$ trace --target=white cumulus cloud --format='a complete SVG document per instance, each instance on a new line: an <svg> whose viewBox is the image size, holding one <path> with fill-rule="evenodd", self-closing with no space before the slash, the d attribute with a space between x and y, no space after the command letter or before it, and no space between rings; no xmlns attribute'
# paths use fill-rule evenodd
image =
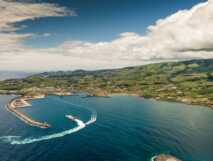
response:
<svg viewBox="0 0 213 161"><path fill-rule="evenodd" d="M55 16L62 16L67 14L67 9L50 4L43 3L39 4L33 4L29 3L28 5L32 7L31 10L22 6L23 11L19 14L15 12L11 15L11 20L0 20L0 31L11 31L8 33L2 33L3 38L0 37L0 47L2 44L6 46L0 50L0 69L34 70L44 70L75 69L80 68L89 69L112 68L144 64L154 62L158 62L174 60L180 60L206 58L213 58L213 0L207 2L198 4L188 10L181 10L176 13L158 21L153 25L148 27L146 34L144 36L136 33L131 32L121 33L118 37L111 41L96 42L74 41L67 41L55 47L39 49L25 46L21 44L21 40L25 39L33 35L29 33L25 35L19 35L13 32L15 30L14 23L28 19L33 19L38 17ZM10 2L3 0L5 4L6 2L19 8L20 2ZM49 12L44 12L47 8ZM6 13L10 14L9 9ZM37 12L38 9L42 12Z"/></svg>

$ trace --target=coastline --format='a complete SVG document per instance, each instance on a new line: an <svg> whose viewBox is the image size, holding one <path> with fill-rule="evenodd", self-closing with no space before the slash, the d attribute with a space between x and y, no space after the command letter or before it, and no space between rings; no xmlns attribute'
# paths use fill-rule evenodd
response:
<svg viewBox="0 0 213 161"><path fill-rule="evenodd" d="M6 107L8 111L15 115L18 118L27 124L31 126L35 126L41 128L47 128L51 127L51 125L45 122L41 122L37 120L34 120L34 119L19 111L17 110L20 108L28 107L31 106L28 102L28 100L39 99L43 98L46 96L32 97L24 97L20 96L22 97L17 97L13 99L8 103Z"/></svg>
<svg viewBox="0 0 213 161"><path fill-rule="evenodd" d="M185 101L188 99L179 99L179 98L171 100L171 99L155 97L145 97L142 95L135 93L124 93L126 92L118 93L111 93L105 92L104 95L96 94L93 93L92 96L90 93L86 92L84 92L88 94L87 97L103 97L107 98L113 96L119 95L124 96L130 96L141 97L145 99L159 101L163 101L173 103L182 103L188 105L197 106L201 106L206 107L212 109L213 109L213 104L209 104L202 102L200 102L200 103L196 101L197 102L191 101ZM77 90L76 92L72 93L74 92L57 92L50 94L46 94L48 95L65 96L69 96L75 94L73 93L78 93ZM38 95L36 96L30 96L27 98L28 100L35 99L40 99L37 97ZM43 98L45 97L47 96L43 96ZM84 91L79 91L82 92Z"/></svg>
<svg viewBox="0 0 213 161"><path fill-rule="evenodd" d="M110 97L111 96L121 95L122 96L130 96L141 97L145 99L159 101L163 101L173 103L181 103L186 105L199 106L207 107L208 108L213 109L213 104L209 104L201 102L201 103L191 101L187 101L187 99L177 99L173 100L175 99L172 100L164 98L154 97L145 97L141 95L132 93L109 93L111 94L106 95ZM101 97L100 95L99 97Z"/></svg>
<svg viewBox="0 0 213 161"><path fill-rule="evenodd" d="M51 125L45 122L40 122L42 121L35 120L29 116L28 116L17 109L31 106L28 101L30 100L41 99L45 98L47 96L42 94L36 94L38 95L30 96L20 96L13 99L8 103L6 107L8 111L15 115L16 117L24 122L29 125L41 128L50 128L51 126ZM148 98L138 95L140 94L124 93L106 93L103 95L92 95L88 94L89 97L109 97L117 95L128 96L132 96L141 97L145 99L149 99L157 101L164 101L177 103L181 103L189 105L195 105L207 107L212 109L213 108L212 106L208 106L205 104L197 104L190 102L192 103L186 102L188 103L178 100L169 100L156 98L154 97ZM65 93L60 92L52 94L55 95L60 96L64 96L73 95L70 93Z"/></svg>

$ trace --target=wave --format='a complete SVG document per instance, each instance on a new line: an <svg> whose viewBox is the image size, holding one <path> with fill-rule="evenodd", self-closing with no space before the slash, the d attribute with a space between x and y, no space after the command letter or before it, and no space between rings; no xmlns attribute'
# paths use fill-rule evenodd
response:
<svg viewBox="0 0 213 161"><path fill-rule="evenodd" d="M41 141L53 139L63 137L70 134L77 132L84 128L88 125L92 124L92 123L96 122L97 118L97 114L95 110L90 109L90 110L92 113L90 120L84 123L82 120L77 119L73 120L77 123L77 126L71 129L67 130L61 132L48 135L43 136L36 138L30 138L32 137L26 138L21 138L21 136L4 136L0 137L0 141L1 140L7 143L14 144L12 145L16 144L20 145L21 144L30 144L35 142L39 142ZM86 107L78 105L77 105L70 103L71 104L75 106ZM68 103L70 102L62 101Z"/></svg>

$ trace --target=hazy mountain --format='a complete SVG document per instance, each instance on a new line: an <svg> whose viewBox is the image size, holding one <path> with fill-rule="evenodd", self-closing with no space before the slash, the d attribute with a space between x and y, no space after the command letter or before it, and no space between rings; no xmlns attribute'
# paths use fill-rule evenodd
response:
<svg viewBox="0 0 213 161"><path fill-rule="evenodd" d="M23 78L33 74L33 73L28 72L24 72L12 71L0 71L0 80L11 79Z"/></svg>

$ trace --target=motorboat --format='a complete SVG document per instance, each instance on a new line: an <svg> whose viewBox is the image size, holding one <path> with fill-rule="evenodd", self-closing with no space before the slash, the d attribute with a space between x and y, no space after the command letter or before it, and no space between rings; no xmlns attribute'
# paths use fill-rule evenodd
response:
<svg viewBox="0 0 213 161"><path fill-rule="evenodd" d="M76 118L71 115L66 115L67 118L73 121L75 121Z"/></svg>

